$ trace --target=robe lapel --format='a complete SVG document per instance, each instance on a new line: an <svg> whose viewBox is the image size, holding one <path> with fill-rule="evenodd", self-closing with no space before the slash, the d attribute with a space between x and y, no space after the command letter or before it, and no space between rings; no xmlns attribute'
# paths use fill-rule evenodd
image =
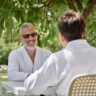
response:
<svg viewBox="0 0 96 96"><path fill-rule="evenodd" d="M26 71L28 69L32 70L33 73L34 71L39 69L41 66L43 62L42 61L42 50L38 47L36 48L36 52L35 56L34 65L30 57L24 47L24 45L21 49L23 58L26 68Z"/></svg>
<svg viewBox="0 0 96 96"><path fill-rule="evenodd" d="M23 45L22 50L22 54L25 65L27 65L26 68L30 69L30 66L32 69L33 65L33 61L32 63L31 59L28 54Z"/></svg>
<svg viewBox="0 0 96 96"><path fill-rule="evenodd" d="M40 48L38 47L37 46L36 51L34 63L34 66L35 70L38 70L42 64L42 52Z"/></svg>

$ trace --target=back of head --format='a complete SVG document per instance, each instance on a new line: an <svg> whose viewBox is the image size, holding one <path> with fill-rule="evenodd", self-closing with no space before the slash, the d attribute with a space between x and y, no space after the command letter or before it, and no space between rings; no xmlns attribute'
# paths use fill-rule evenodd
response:
<svg viewBox="0 0 96 96"><path fill-rule="evenodd" d="M64 15L59 18L58 23L58 27L61 34L64 35L65 39L68 41L74 40L77 39L81 39L83 34L84 34L85 30L85 23L83 17L78 13L72 10L68 10L70 11L66 11Z"/></svg>

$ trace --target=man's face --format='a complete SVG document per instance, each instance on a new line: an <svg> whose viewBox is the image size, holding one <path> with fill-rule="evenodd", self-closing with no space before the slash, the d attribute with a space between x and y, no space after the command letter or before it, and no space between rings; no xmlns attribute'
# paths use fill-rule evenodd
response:
<svg viewBox="0 0 96 96"><path fill-rule="evenodd" d="M21 38L23 42L23 44L25 44L30 47L35 47L37 44L37 33L35 29L35 28L30 27L28 28L29 27L25 27L22 29Z"/></svg>

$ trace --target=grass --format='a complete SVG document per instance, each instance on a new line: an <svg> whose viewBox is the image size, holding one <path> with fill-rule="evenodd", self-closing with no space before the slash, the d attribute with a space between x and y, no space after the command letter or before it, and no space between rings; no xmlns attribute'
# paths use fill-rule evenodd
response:
<svg viewBox="0 0 96 96"><path fill-rule="evenodd" d="M1 82L4 81L8 80L7 77L8 79L7 74L7 72L6 71L2 71L1 73L0 71L0 85L1 87Z"/></svg>
<svg viewBox="0 0 96 96"><path fill-rule="evenodd" d="M6 70L2 70L1 72L0 70L0 95L1 93L1 82L3 81L7 81L8 80L7 71ZM9 96L9 93L7 93L7 96Z"/></svg>

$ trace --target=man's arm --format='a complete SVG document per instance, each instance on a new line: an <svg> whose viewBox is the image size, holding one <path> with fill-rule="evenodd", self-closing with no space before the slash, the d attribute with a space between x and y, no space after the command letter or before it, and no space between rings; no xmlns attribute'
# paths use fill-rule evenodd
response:
<svg viewBox="0 0 96 96"><path fill-rule="evenodd" d="M29 77L25 80L24 85L27 91L33 93L31 94L36 94L37 95L43 93L48 87L53 86L56 84L57 80L57 76L56 72L57 68L56 70L56 64L54 62L52 54L45 62L41 68L37 71L29 76L27 76Z"/></svg>
<svg viewBox="0 0 96 96"><path fill-rule="evenodd" d="M21 72L19 71L20 67L19 69L19 63L15 52L11 52L8 58L8 77L10 81L24 81L25 79L29 73Z"/></svg>

